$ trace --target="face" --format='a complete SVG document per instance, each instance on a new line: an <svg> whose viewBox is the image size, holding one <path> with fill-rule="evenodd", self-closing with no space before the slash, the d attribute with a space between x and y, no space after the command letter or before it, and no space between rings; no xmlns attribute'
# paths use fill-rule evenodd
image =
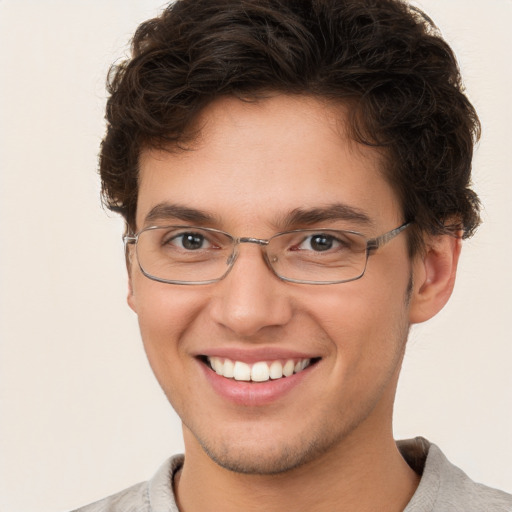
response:
<svg viewBox="0 0 512 512"><path fill-rule="evenodd" d="M268 269L259 245L241 244L235 265L223 281L200 285L171 285L150 280L140 272L134 253L131 258L129 304L137 313L145 349L157 379L184 424L186 450L199 447L216 462L234 471L264 474L284 471L340 451L356 438L360 443L390 434L392 404L409 325L408 291L412 270L403 233L369 257L366 273L361 279L341 284L317 285L283 282ZM236 237L269 238L283 229L315 228L358 230L371 239L404 223L396 196L380 172L381 163L377 151L353 143L344 135L343 108L325 104L313 98L278 95L252 104L228 97L210 105L199 120L200 135L188 151L168 152L149 150L141 155L137 230L152 225L199 225L227 231ZM257 382L229 378L231 362L241 373L264 363L280 372L284 366L299 363L298 374ZM210 366L224 362L220 376ZM296 216L297 210L316 214Z"/></svg>

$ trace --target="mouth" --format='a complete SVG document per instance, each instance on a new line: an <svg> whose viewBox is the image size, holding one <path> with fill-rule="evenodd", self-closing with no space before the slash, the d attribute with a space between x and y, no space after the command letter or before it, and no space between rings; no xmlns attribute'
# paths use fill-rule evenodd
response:
<svg viewBox="0 0 512 512"><path fill-rule="evenodd" d="M259 383L274 380L284 379L293 375L301 372L318 362L321 358L288 359L284 360L262 361L258 361L251 364L242 361L232 360L227 358L212 356L201 356L199 359L207 366L218 375L227 379L239 381Z"/></svg>

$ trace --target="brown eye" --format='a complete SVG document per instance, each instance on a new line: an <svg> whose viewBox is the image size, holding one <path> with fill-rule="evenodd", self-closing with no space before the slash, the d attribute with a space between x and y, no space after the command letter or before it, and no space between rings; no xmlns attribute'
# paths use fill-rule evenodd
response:
<svg viewBox="0 0 512 512"><path fill-rule="evenodd" d="M326 233L315 233L306 237L302 241L296 248L300 251L325 252L334 250L338 251L348 248L348 241L341 239L341 237L336 236Z"/></svg>
<svg viewBox="0 0 512 512"><path fill-rule="evenodd" d="M188 250L196 250L202 248L204 240L204 238L202 235L194 234L185 234L181 236L181 242L183 247Z"/></svg>
<svg viewBox="0 0 512 512"><path fill-rule="evenodd" d="M183 232L169 238L165 243L176 246L177 248L182 249L189 251L194 251L202 249L208 249L211 245L204 235L198 233L188 232L183 233Z"/></svg>
<svg viewBox="0 0 512 512"><path fill-rule="evenodd" d="M321 234L313 235L310 239L310 247L315 251L325 251L330 250L333 246L334 242L334 238L332 236Z"/></svg>

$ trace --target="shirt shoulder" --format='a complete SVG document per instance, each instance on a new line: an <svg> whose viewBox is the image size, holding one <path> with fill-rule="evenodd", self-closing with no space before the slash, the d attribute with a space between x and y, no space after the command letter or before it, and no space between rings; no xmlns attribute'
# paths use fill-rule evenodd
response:
<svg viewBox="0 0 512 512"><path fill-rule="evenodd" d="M413 497L404 512L512 512L512 495L502 491L474 482L464 472L449 461L438 447L422 438L416 438L398 444L403 456L417 472L423 464L423 469L420 483Z"/></svg>
<svg viewBox="0 0 512 512"><path fill-rule="evenodd" d="M142 482L120 492L91 504L77 509L72 512L150 512L150 508L148 492L148 482Z"/></svg>
<svg viewBox="0 0 512 512"><path fill-rule="evenodd" d="M149 481L139 483L115 494L98 501L75 510L74 512L159 512L164 510L167 512L179 512L175 500L172 484L173 477L175 473L183 464L183 455L177 455L169 459L161 466L153 477Z"/></svg>

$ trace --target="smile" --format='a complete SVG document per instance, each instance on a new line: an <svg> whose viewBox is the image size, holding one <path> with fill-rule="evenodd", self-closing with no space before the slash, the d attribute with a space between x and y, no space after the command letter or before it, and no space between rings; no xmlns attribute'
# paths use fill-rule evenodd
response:
<svg viewBox="0 0 512 512"><path fill-rule="evenodd" d="M284 378L301 372L315 362L318 359L302 359L298 360L290 359L283 361L276 360L271 362L261 361L250 364L240 361L234 361L227 358L213 357L206 357L206 361L210 368L219 375L228 379L233 379L239 381L264 382Z"/></svg>

